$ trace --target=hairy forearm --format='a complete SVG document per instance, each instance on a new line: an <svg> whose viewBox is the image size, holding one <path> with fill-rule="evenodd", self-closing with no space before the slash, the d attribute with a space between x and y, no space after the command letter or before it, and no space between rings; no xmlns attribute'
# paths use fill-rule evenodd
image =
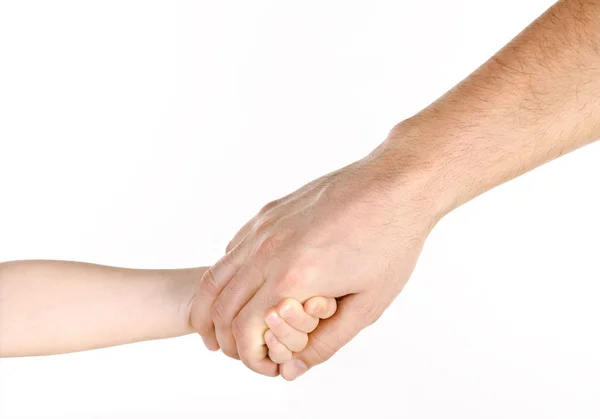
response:
<svg viewBox="0 0 600 419"><path fill-rule="evenodd" d="M422 177L428 190L435 198L436 211L442 215L459 205L496 186L557 157L593 141L600 136L600 1L564 0L557 3L487 62L453 89L414 117L398 125L391 133L383 148L399 159L403 172L413 171Z"/></svg>
<svg viewBox="0 0 600 419"><path fill-rule="evenodd" d="M174 270L138 270L117 268L83 263L52 261L18 261L0 264L0 357L43 355L85 350L147 340L179 336L193 332L189 324L188 306L205 268Z"/></svg>

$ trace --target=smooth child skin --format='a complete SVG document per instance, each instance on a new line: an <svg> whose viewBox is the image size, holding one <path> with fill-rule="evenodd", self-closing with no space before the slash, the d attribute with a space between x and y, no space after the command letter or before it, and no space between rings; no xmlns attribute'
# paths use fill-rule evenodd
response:
<svg viewBox="0 0 600 419"><path fill-rule="evenodd" d="M292 359L293 352L300 352L305 348L308 342L310 333L315 330L320 320L332 317L338 307L335 298L313 297L302 304L294 299L288 298L283 300L275 307L268 310L265 316L265 321L269 328L265 333L264 339L268 348L268 356L274 363L281 364Z"/></svg>
<svg viewBox="0 0 600 419"><path fill-rule="evenodd" d="M174 337L195 332L190 323L190 307L200 280L206 268L163 270L128 269L76 262L35 260L0 263L0 358L57 354L94 349L142 341ZM273 327L265 335L269 340L270 354L275 362L283 362L292 358L292 351L302 351L308 342L308 334L315 329L321 319L329 317L335 312L336 302L334 298L313 297L303 305L292 299L286 299L268 311L268 323Z"/></svg>
<svg viewBox="0 0 600 419"><path fill-rule="evenodd" d="M284 364L293 360L293 354L300 352L306 348L310 338L310 333L316 329L320 320L325 320L334 315L337 309L337 302L335 298L318 296L310 298L303 304L292 298L283 299L278 305L267 310L264 317L265 323L268 328L264 333L264 341L267 348L267 357L276 364L280 364L279 372L285 380L292 381L297 377L289 373L290 367L285 368ZM219 344L205 341L207 348L212 351L220 350ZM294 364L296 368L302 368L302 365ZM236 355L232 357L239 359Z"/></svg>

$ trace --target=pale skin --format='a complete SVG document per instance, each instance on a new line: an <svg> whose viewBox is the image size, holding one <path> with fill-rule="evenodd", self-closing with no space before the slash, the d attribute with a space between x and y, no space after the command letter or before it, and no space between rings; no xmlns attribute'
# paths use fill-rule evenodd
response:
<svg viewBox="0 0 600 419"><path fill-rule="evenodd" d="M143 341L175 337L195 332L190 324L189 311L190 304L206 267L185 269L157 270L128 269L75 262L35 260L0 263L0 357L38 356L74 352ZM266 334L272 358L275 362L283 362L292 358L292 350L302 350L308 339L307 334L316 327L320 319L330 317L336 310L335 300L314 296L303 305L292 299L283 300L272 311L281 310L288 322L298 327L294 329L283 320Z"/></svg>
<svg viewBox="0 0 600 419"><path fill-rule="evenodd" d="M379 147L362 159L314 181L294 192L267 205L238 232L229 245L225 256L204 274L192 306L192 323L210 349L221 348L227 356L238 357L252 370L271 377L279 372L288 380L294 379L312 367L325 361L363 329L376 321L401 291L411 275L427 236L438 221L452 210L494 187L597 139L600 135L600 0L563 0L558 2L482 66L443 96L414 116L398 124ZM315 295L338 298L338 312L310 333L307 347L279 366L270 359L262 342L267 327L264 323L264 312L283 298L290 297L302 302Z"/></svg>

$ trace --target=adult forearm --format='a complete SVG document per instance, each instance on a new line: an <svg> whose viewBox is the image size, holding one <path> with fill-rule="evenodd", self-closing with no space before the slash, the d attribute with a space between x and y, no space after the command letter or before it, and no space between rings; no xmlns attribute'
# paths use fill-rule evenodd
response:
<svg viewBox="0 0 600 419"><path fill-rule="evenodd" d="M188 321L187 304L193 295L204 269L162 270L133 270L81 263L53 261L20 261L0 264L0 357L42 355L78 351L146 340L173 337L193 332Z"/></svg>
<svg viewBox="0 0 600 419"><path fill-rule="evenodd" d="M557 3L486 63L445 95L412 118L398 125L391 133L382 148L399 159L403 175L411 170L423 178L429 193L435 196L436 211L442 214L496 186L557 157L593 141L600 136L600 1L564 0Z"/></svg>

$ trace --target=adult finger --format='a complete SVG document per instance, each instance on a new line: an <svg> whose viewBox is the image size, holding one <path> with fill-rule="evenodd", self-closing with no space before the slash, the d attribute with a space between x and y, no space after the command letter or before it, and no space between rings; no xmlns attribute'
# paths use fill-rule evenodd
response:
<svg viewBox="0 0 600 419"><path fill-rule="evenodd" d="M202 277L192 305L190 317L192 326L203 338L208 348L214 350L218 348L211 311L212 306L225 286L236 273L243 264L247 256L247 250L245 242L242 242L231 251L224 256L214 265L206 270Z"/></svg>
<svg viewBox="0 0 600 419"><path fill-rule="evenodd" d="M211 333L209 335L203 336L201 335L202 340L208 350L213 351L218 351L220 348L213 326Z"/></svg>
<svg viewBox="0 0 600 419"><path fill-rule="evenodd" d="M228 244L226 248L226 253L228 253L240 243L248 234L251 231L257 217L255 216L242 227Z"/></svg>
<svg viewBox="0 0 600 419"><path fill-rule="evenodd" d="M275 363L267 357L268 353L268 349L264 341L264 334L268 329L262 317L252 317L245 321L237 320L243 315L244 309L238 316L234 321L232 329L236 342L239 356L242 361L249 369L260 374L273 377L279 375L279 365Z"/></svg>
<svg viewBox="0 0 600 419"><path fill-rule="evenodd" d="M232 330L237 346L237 351L242 361L249 369L260 374L268 376L277 376L279 373L278 365L268 358L268 349L265 343L264 338L265 333L268 329L264 319L264 314L267 308L271 307L273 304L261 298L262 303L258 304L257 296L265 293L266 285L264 285L244 308L240 312L233 321Z"/></svg>
<svg viewBox="0 0 600 419"><path fill-rule="evenodd" d="M239 359L236 341L233 334L232 327L233 321L240 311L252 298L260 288L264 281L262 273L258 271L254 265L250 265L244 264L238 271L225 287L215 301L212 307L212 322L214 323L217 341L223 353L235 359Z"/></svg>
<svg viewBox="0 0 600 419"><path fill-rule="evenodd" d="M329 359L341 348L359 333L363 329L376 320L377 316L374 315L374 311L369 309L372 305L372 301L364 294L354 294L343 298L338 305L338 309L334 316L321 322L315 331L309 335L309 342L304 350L294 355L294 359L285 363L280 366L280 371L283 378L289 381L295 379L311 368Z"/></svg>
<svg viewBox="0 0 600 419"><path fill-rule="evenodd" d="M226 252L228 252L240 243L252 230L267 213L285 201L283 198L271 202L266 205L250 220L238 231L234 237L229 243L226 248Z"/></svg>

